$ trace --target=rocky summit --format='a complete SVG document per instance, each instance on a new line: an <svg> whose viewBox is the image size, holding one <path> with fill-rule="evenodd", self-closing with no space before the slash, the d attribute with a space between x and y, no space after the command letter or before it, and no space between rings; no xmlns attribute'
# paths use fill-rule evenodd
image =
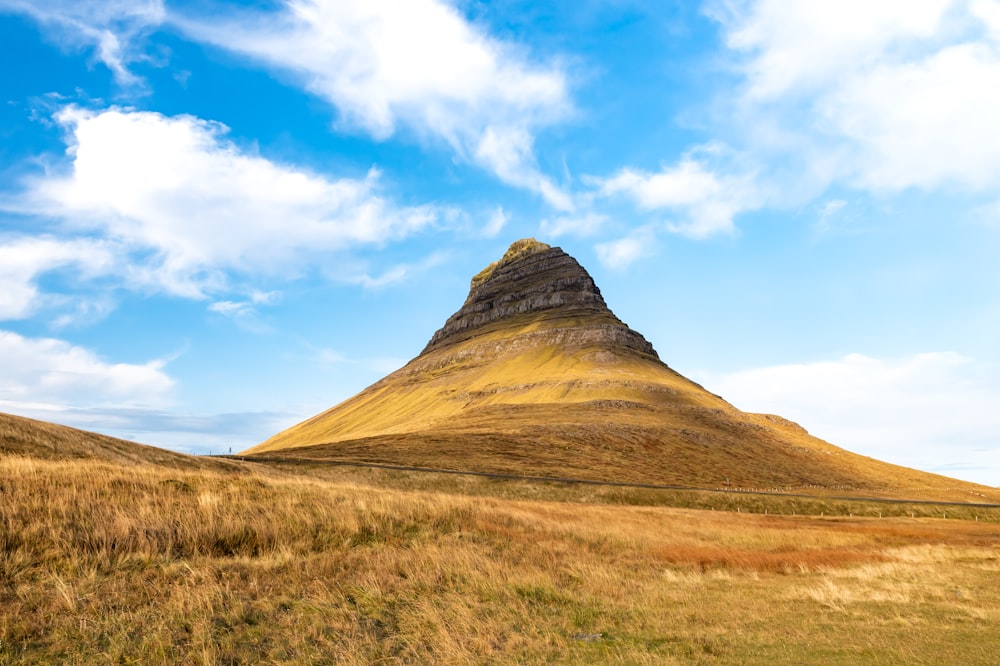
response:
<svg viewBox="0 0 1000 666"><path fill-rule="evenodd" d="M669 368L658 356L652 345L613 314L587 270L564 251L529 238L513 243L505 254L472 278L468 297L415 359L353 397L251 448L246 455L385 464L439 469L712 488L730 487L931 498L954 498L956 481L858 456L816 438L797 425L777 416L745 413Z"/></svg>
<svg viewBox="0 0 1000 666"><path fill-rule="evenodd" d="M655 349L640 334L630 329L611 313L592 278L578 262L559 248L553 248L534 239L524 239L514 243L500 260L492 264L473 277L468 297L460 310L450 317L442 328L435 333L422 353L426 354L472 338L496 325L504 326L513 318L527 314L538 321L568 321L571 333L563 340L564 344L582 343L593 344L600 338L609 346L622 346L656 357ZM582 331L578 320L594 321L593 325Z"/></svg>

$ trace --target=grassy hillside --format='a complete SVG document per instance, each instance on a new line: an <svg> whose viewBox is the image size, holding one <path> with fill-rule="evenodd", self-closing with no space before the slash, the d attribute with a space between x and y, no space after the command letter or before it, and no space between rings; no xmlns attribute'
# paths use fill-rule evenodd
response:
<svg viewBox="0 0 1000 666"><path fill-rule="evenodd" d="M73 428L19 416L0 413L0 456L29 456L36 459L65 460L92 460L125 464L151 464L194 469L207 469L234 468L233 464L227 461L191 456Z"/></svg>
<svg viewBox="0 0 1000 666"><path fill-rule="evenodd" d="M815 518L507 499L361 485L347 477L325 480L249 466L242 476L220 471L5 455L0 458L0 664L25 663L524 663L991 663L1000 651L999 525L974 520Z"/></svg>
<svg viewBox="0 0 1000 666"><path fill-rule="evenodd" d="M817 493L1000 502L1000 491L900 467L848 452L809 435L800 427L779 417L743 413L647 354L586 340L605 323L600 317L555 319L544 316L524 316L505 320L466 341L421 356L349 400L275 436L246 452L251 455L275 455L520 474L707 487L733 487Z"/></svg>

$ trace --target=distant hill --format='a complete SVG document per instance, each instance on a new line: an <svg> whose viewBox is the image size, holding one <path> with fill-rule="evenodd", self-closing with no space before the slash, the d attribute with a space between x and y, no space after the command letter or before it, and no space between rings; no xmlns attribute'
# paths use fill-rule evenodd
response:
<svg viewBox="0 0 1000 666"><path fill-rule="evenodd" d="M562 250L528 239L515 242L503 257L473 277L468 298L415 359L348 400L253 447L245 454L370 462L475 471L718 488L744 488L967 501L1000 501L998 490L893 465L848 452L812 436L796 424L776 416L745 413L671 369L660 360L651 343L614 316L588 272Z"/></svg>
<svg viewBox="0 0 1000 666"><path fill-rule="evenodd" d="M232 463L187 455L78 429L0 412L0 455L19 455L52 460L100 460L125 464L151 464L185 468L199 468L228 466Z"/></svg>

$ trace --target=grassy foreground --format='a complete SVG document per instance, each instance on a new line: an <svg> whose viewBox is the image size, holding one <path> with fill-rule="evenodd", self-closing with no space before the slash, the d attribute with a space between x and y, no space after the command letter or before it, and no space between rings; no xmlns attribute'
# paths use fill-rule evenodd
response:
<svg viewBox="0 0 1000 666"><path fill-rule="evenodd" d="M348 476L321 479L261 468L244 473L9 456L0 459L0 663L481 663L485 662L630 663L992 663L1000 652L1000 524L983 520L782 516L685 509L527 500L377 486Z"/></svg>

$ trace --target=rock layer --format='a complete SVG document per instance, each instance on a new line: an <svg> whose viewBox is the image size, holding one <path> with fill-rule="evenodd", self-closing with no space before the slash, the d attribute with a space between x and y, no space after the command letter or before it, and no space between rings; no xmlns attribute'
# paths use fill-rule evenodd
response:
<svg viewBox="0 0 1000 666"><path fill-rule="evenodd" d="M421 355L427 354L469 339L495 324L502 324L503 320L521 315L531 315L537 320L566 319L580 323L595 322L588 330L563 331L571 338L627 348L657 357L651 344L617 318L608 307L592 277L576 260L557 247L552 247L532 239L524 239L513 244L501 260L489 266L472 279L468 296L462 307L434 334Z"/></svg>

